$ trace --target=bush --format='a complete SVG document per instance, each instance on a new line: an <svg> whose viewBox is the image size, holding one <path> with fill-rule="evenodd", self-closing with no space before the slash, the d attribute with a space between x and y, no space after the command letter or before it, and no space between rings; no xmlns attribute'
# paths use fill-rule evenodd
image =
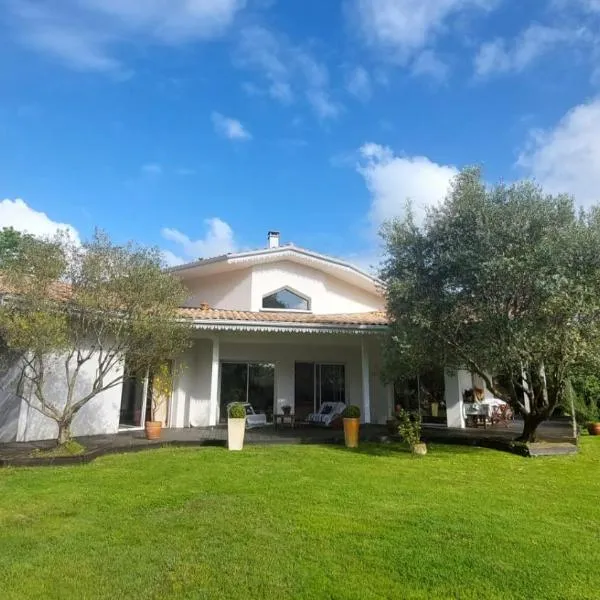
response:
<svg viewBox="0 0 600 600"><path fill-rule="evenodd" d="M354 419L356 418L360 418L361 414L361 411L359 406L355 405L348 405L344 410L342 414L343 418L350 418Z"/></svg>
<svg viewBox="0 0 600 600"><path fill-rule="evenodd" d="M244 405L240 403L234 403L229 406L229 418L238 419L242 419L246 417L246 411Z"/></svg>
<svg viewBox="0 0 600 600"><path fill-rule="evenodd" d="M398 423L399 421L398 431L402 438L409 446L412 450L415 446L421 442L421 416L418 414L411 414L410 412L400 409L397 413Z"/></svg>
<svg viewBox="0 0 600 600"><path fill-rule="evenodd" d="M591 422L596 422L600 420L600 379L592 375L584 376L574 377L567 386L563 408L566 412L570 414L573 406L576 420L579 425L585 425Z"/></svg>

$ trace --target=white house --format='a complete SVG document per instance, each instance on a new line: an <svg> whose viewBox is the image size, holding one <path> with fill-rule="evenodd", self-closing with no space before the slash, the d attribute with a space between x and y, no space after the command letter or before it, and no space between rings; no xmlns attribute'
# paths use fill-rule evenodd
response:
<svg viewBox="0 0 600 600"><path fill-rule="evenodd" d="M290 245L280 245L278 232L270 232L267 249L230 254L194 262L173 269L190 290L190 297L182 312L193 319L195 330L194 344L176 367L177 374L173 395L164 420L171 427L203 427L216 425L225 419L224 406L233 401L248 401L259 411L277 415L287 405L299 420L317 409L323 401L333 400L361 406L364 422L384 423L393 408L393 390L380 382L380 337L386 328L381 281L346 262ZM145 418L143 385L127 384L123 392L119 426L141 427Z"/></svg>
<svg viewBox="0 0 600 600"><path fill-rule="evenodd" d="M346 262L290 245L280 245L278 232L270 232L266 249L230 254L198 261L172 269L189 288L190 296L181 314L192 319L195 328L193 345L175 366L176 378L172 397L162 416L167 427L205 427L218 425L225 417L224 407L231 401L248 401L258 410L270 415L282 412L284 406L289 406L298 419L318 409L321 403L330 400L360 405L365 423L383 423L393 410L393 388L380 383L380 338L386 327L383 291L379 280ZM75 435L115 433L122 429L144 426L148 410L147 393L148 383L132 380L91 401L75 418L72 429ZM56 437L56 424L25 404L18 402L10 391L10 373L0 374L0 441L44 439Z"/></svg>

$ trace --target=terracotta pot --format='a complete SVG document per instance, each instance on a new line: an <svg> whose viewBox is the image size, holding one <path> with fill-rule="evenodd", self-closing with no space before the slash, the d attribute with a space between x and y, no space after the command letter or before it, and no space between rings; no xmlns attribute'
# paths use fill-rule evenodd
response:
<svg viewBox="0 0 600 600"><path fill-rule="evenodd" d="M162 421L145 421L145 430L146 436L148 440L155 440L160 439L161 435L162 425Z"/></svg>
<svg viewBox="0 0 600 600"><path fill-rule="evenodd" d="M413 454L420 456L423 456L427 454L427 447L425 443L418 443L413 446L411 450Z"/></svg>
<svg viewBox="0 0 600 600"><path fill-rule="evenodd" d="M344 418L343 423L345 442L346 447L350 448L354 448L358 447L359 443L360 418Z"/></svg>
<svg viewBox="0 0 600 600"><path fill-rule="evenodd" d="M600 434L600 422L595 422L593 423L589 423L588 422L587 427L589 434L595 436L599 436Z"/></svg>
<svg viewBox="0 0 600 600"><path fill-rule="evenodd" d="M246 419L244 418L228 418L228 449L232 451L241 451L243 447L245 433Z"/></svg>

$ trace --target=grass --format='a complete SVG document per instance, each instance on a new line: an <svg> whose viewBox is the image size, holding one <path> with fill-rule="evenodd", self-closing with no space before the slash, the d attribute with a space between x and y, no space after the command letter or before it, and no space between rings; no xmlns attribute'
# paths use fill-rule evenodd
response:
<svg viewBox="0 0 600 600"><path fill-rule="evenodd" d="M301 446L251 447L238 454L217 448L169 449L105 457L85 466L0 470L0 596L3 600L54 599L290 599L512 599L579 600L598 598L597 576L600 557L600 438L583 438L580 456L528 459L484 449L432 446L428 456L419 460L392 446L365 446L355 452L335 447Z"/></svg>
<svg viewBox="0 0 600 600"><path fill-rule="evenodd" d="M73 456L82 455L85 451L85 447L75 440L70 440L65 443L51 448L39 448L32 451L30 456L34 458L49 458Z"/></svg>

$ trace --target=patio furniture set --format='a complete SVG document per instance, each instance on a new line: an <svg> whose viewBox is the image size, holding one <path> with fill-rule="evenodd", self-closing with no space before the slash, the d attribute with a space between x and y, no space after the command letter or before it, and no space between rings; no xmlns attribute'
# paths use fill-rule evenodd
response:
<svg viewBox="0 0 600 600"><path fill-rule="evenodd" d="M272 423L275 427L286 426L293 428L298 424L309 425L318 425L326 427L334 427L341 422L341 415L346 406L343 402L324 402L318 411L308 415L305 420L300 421L296 420L296 417L292 410L274 414ZM250 403L245 403L244 407L246 411L246 428L249 429L271 425L267 420L267 415L263 413L257 413Z"/></svg>

